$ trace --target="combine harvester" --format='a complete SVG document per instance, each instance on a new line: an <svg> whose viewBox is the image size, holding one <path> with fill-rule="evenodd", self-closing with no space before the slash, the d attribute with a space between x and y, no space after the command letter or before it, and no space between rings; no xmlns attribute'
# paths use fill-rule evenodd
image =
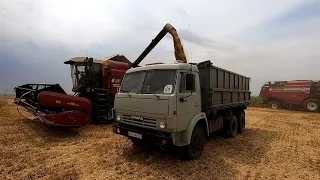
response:
<svg viewBox="0 0 320 180"><path fill-rule="evenodd" d="M72 90L76 94L73 96L68 94L63 90L59 84L26 84L21 86L15 87L16 97L14 103L21 106L29 112L35 115L35 119L39 120L49 125L59 126L78 127L83 126L89 123L104 123L112 120L113 99L118 90L120 84L120 80L131 64L123 55L113 55L102 60L85 57L78 57L72 58L64 62L65 64L69 64L71 69L71 74L73 86Z"/></svg>
<svg viewBox="0 0 320 180"><path fill-rule="evenodd" d="M80 127L90 123L98 124L113 121L112 111L114 103L115 94L118 92L121 80L125 73L130 68L135 68L168 32L172 35L174 43L176 57L182 57L186 63L184 53L175 49L181 49L182 46L179 38L173 26L167 23L156 37L150 44L132 64L123 56L117 55L106 58L102 60L85 57L76 57L63 62L69 64L71 69L71 74L73 86L72 90L76 94L73 96L68 94L63 90L59 84L26 84L21 86L15 87L16 96L14 103L22 107L34 115L36 119L49 125L57 126Z"/></svg>
<svg viewBox="0 0 320 180"><path fill-rule="evenodd" d="M263 104L267 104L270 108L275 109L287 108L290 109L297 108L301 108L305 111L310 112L319 112L320 108L320 81L304 80L294 80L292 81L281 81L271 82L265 83L262 87L259 95L263 101Z"/></svg>

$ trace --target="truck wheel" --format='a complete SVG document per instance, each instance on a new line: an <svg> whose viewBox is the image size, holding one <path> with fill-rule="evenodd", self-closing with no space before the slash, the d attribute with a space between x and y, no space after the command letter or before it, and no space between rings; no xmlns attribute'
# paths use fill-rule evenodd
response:
<svg viewBox="0 0 320 180"><path fill-rule="evenodd" d="M245 114L243 111L239 113L238 120L238 133L240 133L240 134L244 132L245 126Z"/></svg>
<svg viewBox="0 0 320 180"><path fill-rule="evenodd" d="M204 149L205 137L204 131L202 127L198 125L194 128L194 129L192 133L190 144L185 147L186 149L185 148L186 157L188 160L192 160L196 159L200 157Z"/></svg>
<svg viewBox="0 0 320 180"><path fill-rule="evenodd" d="M317 112L319 109L319 101L315 99L308 99L303 102L303 107L305 111L312 112Z"/></svg>
<svg viewBox="0 0 320 180"><path fill-rule="evenodd" d="M236 137L237 132L238 128L238 123L237 119L235 115L232 115L231 119L227 121L224 122L226 123L225 126L226 124L225 129L226 137L228 138L232 138Z"/></svg>
<svg viewBox="0 0 320 180"><path fill-rule="evenodd" d="M268 103L270 108L275 109L280 109L281 107L281 106L280 102L276 101L272 101Z"/></svg>

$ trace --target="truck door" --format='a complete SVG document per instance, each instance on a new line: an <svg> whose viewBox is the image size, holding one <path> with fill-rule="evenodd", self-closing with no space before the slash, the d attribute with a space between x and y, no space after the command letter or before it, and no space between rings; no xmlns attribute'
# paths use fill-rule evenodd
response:
<svg viewBox="0 0 320 180"><path fill-rule="evenodd" d="M180 81L179 88L177 94L177 130L185 130L187 127L190 121L195 115L201 111L201 102L200 91L198 73L186 72L181 72L180 75Z"/></svg>

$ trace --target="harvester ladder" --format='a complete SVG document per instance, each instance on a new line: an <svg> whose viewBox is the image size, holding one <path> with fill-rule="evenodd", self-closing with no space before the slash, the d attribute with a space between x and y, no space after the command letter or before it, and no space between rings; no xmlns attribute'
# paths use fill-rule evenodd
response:
<svg viewBox="0 0 320 180"><path fill-rule="evenodd" d="M99 123L104 123L109 121L108 112L109 107L108 106L108 90L106 89L95 89L97 101L97 116Z"/></svg>

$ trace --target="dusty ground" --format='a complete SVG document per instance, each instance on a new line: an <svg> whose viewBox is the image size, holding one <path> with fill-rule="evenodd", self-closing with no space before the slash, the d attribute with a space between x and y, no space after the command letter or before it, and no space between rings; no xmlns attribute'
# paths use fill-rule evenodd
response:
<svg viewBox="0 0 320 180"><path fill-rule="evenodd" d="M78 129L71 130L51 129L41 124L23 119L17 112L14 104L9 104L0 109L0 179L260 179L320 179L320 114L286 111L278 111L267 109L251 108L247 110L247 128L244 134L230 140L219 136L214 136L207 142L203 156L198 160L190 162L181 160L173 153L155 150L134 148L129 140L112 133L110 125L99 126L91 125Z"/></svg>

